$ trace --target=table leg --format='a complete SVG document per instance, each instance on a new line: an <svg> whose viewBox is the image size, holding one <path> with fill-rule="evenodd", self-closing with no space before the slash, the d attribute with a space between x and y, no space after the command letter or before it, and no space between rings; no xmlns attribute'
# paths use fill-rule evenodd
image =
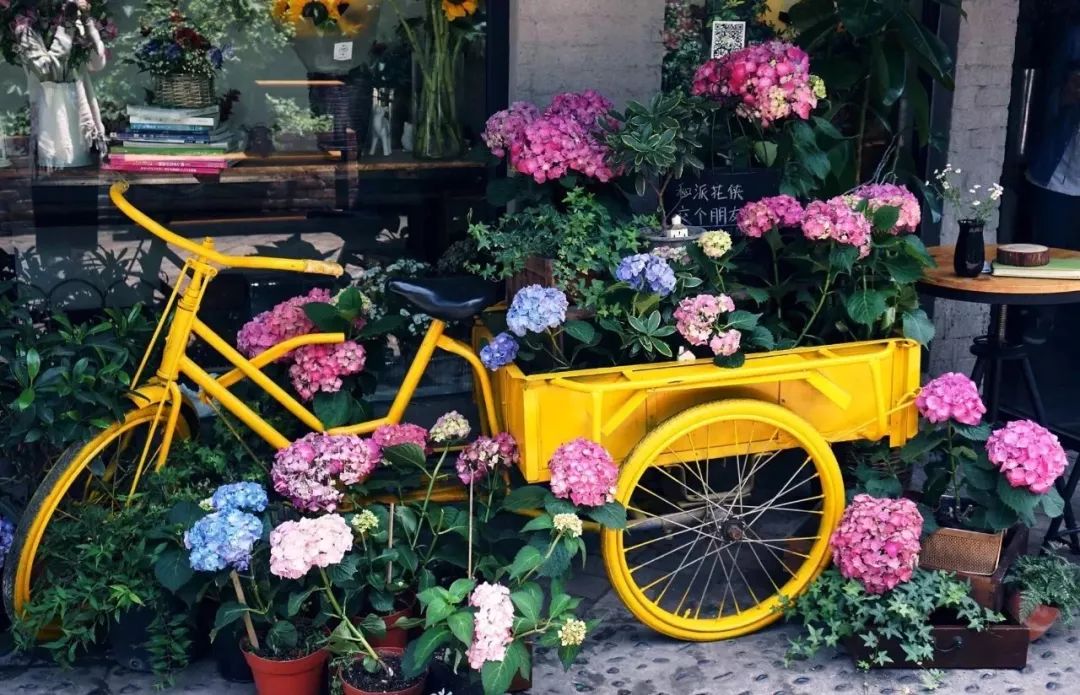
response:
<svg viewBox="0 0 1080 695"><path fill-rule="evenodd" d="M1000 350L1005 342L1005 329L1007 318L1007 307L1000 305L992 305L987 337L987 346L989 351L984 369L983 388L983 395L987 411L987 420L992 424L997 422L1000 400L1000 389L1003 361L1000 357Z"/></svg>

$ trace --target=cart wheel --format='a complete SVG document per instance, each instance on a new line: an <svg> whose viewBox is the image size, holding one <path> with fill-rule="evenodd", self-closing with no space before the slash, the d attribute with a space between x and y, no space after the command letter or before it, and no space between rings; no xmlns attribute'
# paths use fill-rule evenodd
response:
<svg viewBox="0 0 1080 695"><path fill-rule="evenodd" d="M603 556L611 583L629 610L644 624L668 636L692 641L709 641L740 636L760 629L780 618L782 597L795 598L823 571L830 558L828 541L844 510L845 496L840 470L828 443L809 423L781 406L754 400L726 400L693 407L665 421L638 444L622 468L615 497L628 508L630 522L624 531L603 531Z"/></svg>

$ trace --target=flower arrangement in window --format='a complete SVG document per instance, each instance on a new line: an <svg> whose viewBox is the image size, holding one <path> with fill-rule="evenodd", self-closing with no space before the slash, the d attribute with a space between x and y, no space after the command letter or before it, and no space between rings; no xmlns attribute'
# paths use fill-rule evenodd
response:
<svg viewBox="0 0 1080 695"><path fill-rule="evenodd" d="M354 36L367 26L365 21L350 17L347 12L348 3L342 3L335 0L275 0L271 9L272 16L282 27L294 32L302 32L310 25L320 32L339 32L346 36Z"/></svg>
<svg viewBox="0 0 1080 695"><path fill-rule="evenodd" d="M150 20L142 24L140 31L143 38L142 42L128 62L135 65L142 71L157 76L189 75L207 77L213 77L233 55L233 47L226 45L216 45L207 34L206 30L196 24L179 10L175 2L156 2L149 5Z"/></svg>

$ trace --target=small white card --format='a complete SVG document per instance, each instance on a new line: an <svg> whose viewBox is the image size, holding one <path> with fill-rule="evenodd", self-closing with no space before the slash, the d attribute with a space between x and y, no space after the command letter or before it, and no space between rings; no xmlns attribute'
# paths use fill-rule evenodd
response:
<svg viewBox="0 0 1080 695"><path fill-rule="evenodd" d="M353 53L353 42L339 42L334 44L333 57L335 61L348 61L352 59Z"/></svg>
<svg viewBox="0 0 1080 695"><path fill-rule="evenodd" d="M746 21L731 21L715 20L712 25L711 58L720 58L734 51L744 48L746 40Z"/></svg>

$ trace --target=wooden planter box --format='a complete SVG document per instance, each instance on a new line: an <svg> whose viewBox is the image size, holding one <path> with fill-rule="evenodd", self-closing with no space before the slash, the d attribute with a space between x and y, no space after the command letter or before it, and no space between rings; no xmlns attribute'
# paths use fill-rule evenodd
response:
<svg viewBox="0 0 1080 695"><path fill-rule="evenodd" d="M1003 623L987 627L982 631L976 631L957 625L938 625L933 628L934 654L931 659L918 665L907 661L899 644L891 640L883 642L881 646L894 661L881 667L873 664L872 668L889 668L988 669L1022 669L1027 665L1029 634L1027 627L1012 623ZM861 640L848 638L845 642L845 647L854 661L869 661L872 651L864 646Z"/></svg>
<svg viewBox="0 0 1080 695"><path fill-rule="evenodd" d="M1029 530L1022 526L1016 526L1006 531L1000 557L991 575L961 571L951 567L937 565L929 566L920 561L920 566L929 569L941 569L954 572L971 585L971 595L981 605L991 610L1001 612L1005 604L1005 594L1004 579L1008 570L1018 557L1026 552L1028 542Z"/></svg>

